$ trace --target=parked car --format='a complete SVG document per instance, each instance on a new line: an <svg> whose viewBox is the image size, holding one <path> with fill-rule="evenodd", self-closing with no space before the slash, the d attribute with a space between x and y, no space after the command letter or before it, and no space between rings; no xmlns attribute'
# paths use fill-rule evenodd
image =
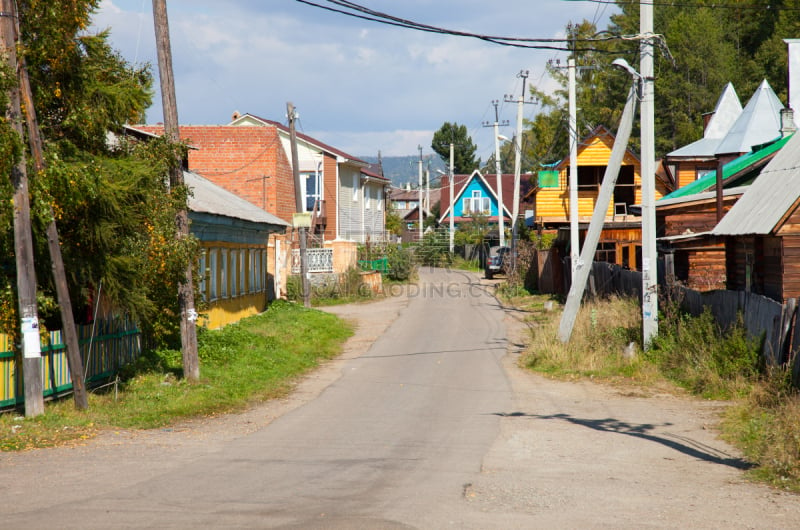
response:
<svg viewBox="0 0 800 530"><path fill-rule="evenodd" d="M492 246L489 250L485 265L485 277L488 279L492 279L495 273L505 274L506 270L507 257L511 250L509 246Z"/></svg>

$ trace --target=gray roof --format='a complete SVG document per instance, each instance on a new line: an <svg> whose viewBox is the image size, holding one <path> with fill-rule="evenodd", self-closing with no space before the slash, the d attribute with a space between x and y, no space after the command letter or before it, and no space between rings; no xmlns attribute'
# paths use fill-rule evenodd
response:
<svg viewBox="0 0 800 530"><path fill-rule="evenodd" d="M188 206L192 212L213 214L252 222L283 226L289 226L289 224L281 219L207 179L193 172L184 171L184 182L192 192L188 199Z"/></svg>
<svg viewBox="0 0 800 530"><path fill-rule="evenodd" d="M714 235L744 235L755 234L762 235L771 233L800 196L800 134L795 134L767 165L744 194L713 230Z"/></svg>
<svg viewBox="0 0 800 530"><path fill-rule="evenodd" d="M668 154L669 157L713 157L718 146L742 113L742 106L732 83L728 83L725 87L717 102L714 112L705 129L703 138L680 148Z"/></svg>
<svg viewBox="0 0 800 530"><path fill-rule="evenodd" d="M753 146L759 145L775 139L781 136L781 122L780 111L784 107L766 80L764 79L736 121L717 148L716 154L738 154L750 152Z"/></svg>

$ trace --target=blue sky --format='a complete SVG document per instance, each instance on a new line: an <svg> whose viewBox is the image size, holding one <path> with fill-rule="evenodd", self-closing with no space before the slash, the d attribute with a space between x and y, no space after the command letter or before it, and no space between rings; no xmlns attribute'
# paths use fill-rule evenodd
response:
<svg viewBox="0 0 800 530"><path fill-rule="evenodd" d="M516 104L503 103L504 94L518 95L521 89L520 70L530 71L529 82L546 89L554 88L544 69L548 59L565 58L562 52L510 48L468 38L425 33L352 18L289 0L167 0L180 123L187 124L226 124L234 111L247 112L285 123L286 101L292 101L300 114L299 130L356 156L376 155L379 150L386 156L415 155L419 144L428 155L433 134L446 120L466 125L484 161L494 152L491 128L482 127L482 123L495 121L492 100L500 100L500 119L516 123ZM562 37L567 23L589 19L604 28L615 7L603 3L557 0L393 0L360 0L361 5L418 22L471 33L538 38ZM94 29L110 28L112 45L129 61L157 66L150 0L103 0L94 19ZM158 92L146 116L149 123L162 122L161 100ZM524 113L529 119L538 109L528 104ZM501 133L511 138L514 130L507 126Z"/></svg>

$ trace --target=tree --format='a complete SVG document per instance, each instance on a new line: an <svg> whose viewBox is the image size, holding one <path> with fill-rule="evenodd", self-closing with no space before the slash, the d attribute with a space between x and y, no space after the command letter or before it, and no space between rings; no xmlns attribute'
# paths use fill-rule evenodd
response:
<svg viewBox="0 0 800 530"><path fill-rule="evenodd" d="M116 308L137 318L153 336L166 342L177 330L175 283L194 256L194 241L177 242L174 237L174 217L178 207L186 203L186 189L173 190L173 196L166 193L165 175L176 150L157 140L148 145L131 145L123 138L123 124L142 120L152 97L150 66L134 66L123 59L108 45L108 33L84 34L98 0L55 2L48 0L23 0L19 1L20 53L26 58L45 147L46 171L31 178L31 199L40 293L39 306L45 325L51 329L60 325L48 262L45 235L51 208L59 227L63 253L76 321L86 318L86 308L95 302L99 291ZM14 296L14 269L5 256L12 256L13 242L9 238L10 203L1 201L0 210L0 308L13 307L6 302ZM0 134L0 153L13 149ZM107 141L109 131L122 139L113 144ZM4 316L0 332L13 327Z"/></svg>
<svg viewBox="0 0 800 530"><path fill-rule="evenodd" d="M442 159L448 168L450 163L450 144L454 143L454 172L457 174L470 174L476 169L480 168L480 158L476 159L475 156L477 149L468 133L466 126L453 123L445 122L438 131L434 133L431 147Z"/></svg>

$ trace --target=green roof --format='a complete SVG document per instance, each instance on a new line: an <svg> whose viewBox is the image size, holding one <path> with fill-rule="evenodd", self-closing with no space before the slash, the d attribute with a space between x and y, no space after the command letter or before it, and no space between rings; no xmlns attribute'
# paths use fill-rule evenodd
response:
<svg viewBox="0 0 800 530"><path fill-rule="evenodd" d="M788 141L792 134L770 143L756 146L752 152L745 154L729 162L723 166L723 180L728 178L753 165L780 150ZM684 197L705 191L712 187L716 184L716 171L712 170L696 180L663 197L662 200Z"/></svg>

